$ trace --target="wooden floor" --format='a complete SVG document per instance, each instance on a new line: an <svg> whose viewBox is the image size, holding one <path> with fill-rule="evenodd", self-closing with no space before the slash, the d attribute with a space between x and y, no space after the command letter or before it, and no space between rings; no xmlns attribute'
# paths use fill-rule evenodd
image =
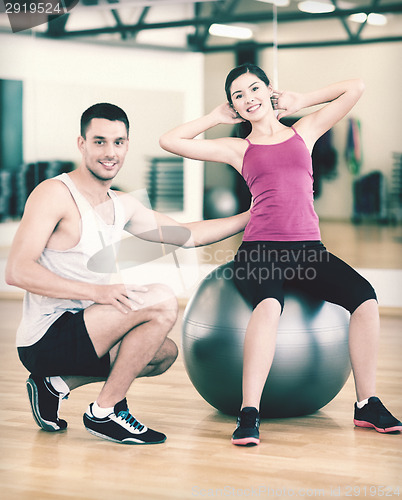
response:
<svg viewBox="0 0 402 500"><path fill-rule="evenodd" d="M16 328L20 318L21 304L19 300L1 300L0 305L1 326L0 331L0 447L0 497L5 500L89 499L98 500L131 499L252 498L296 498L301 497L340 498L357 497L382 498L384 492L396 499L397 486L402 496L402 434L382 435L371 430L356 428L352 424L354 395L353 382L350 378L342 391L332 402L314 415L298 418L263 421L261 427L261 445L252 449L232 446L229 440L235 426L234 418L220 414L199 396L187 377L181 356L167 373L154 379L142 379L135 382L128 394L130 408L137 418L151 427L166 433L168 438L164 444L149 446L126 446L104 441L89 434L82 425L82 413L99 392L99 384L76 389L62 405L61 414L70 424L66 432L52 434L41 431L33 421L25 389L26 372L18 360L14 345ZM382 336L378 372L378 393L395 415L402 417L402 317L385 315L382 319ZM179 345L181 317L171 335Z"/></svg>
<svg viewBox="0 0 402 500"><path fill-rule="evenodd" d="M89 434L82 425L82 416L88 404L95 399L100 389L99 383L77 389L62 403L61 414L70 424L66 432L53 434L42 432L33 421L25 388L27 373L18 360L15 347L15 332L21 316L21 299L18 293L15 300L0 299L0 498L6 500L90 499L95 500L134 499L255 498L351 498L377 498L402 496L402 434L382 435L371 430L355 428L353 422L354 385L351 377L337 397L316 414L301 418L262 421L260 446L246 449L231 445L230 438L235 426L235 419L221 414L207 404L192 386L185 371L181 354L172 368L165 374L154 379L140 379L133 384L128 395L130 409L140 421L167 434L168 438L164 444L151 446L125 446L104 441ZM401 227L355 226L347 223L321 223L322 238L328 249L355 267L402 269ZM390 316L382 315L382 333L378 372L378 394L396 416L402 419L402 315L400 310ZM219 244L200 250L202 260L219 264L228 261L240 238L236 237ZM180 347L182 312L171 336Z"/></svg>

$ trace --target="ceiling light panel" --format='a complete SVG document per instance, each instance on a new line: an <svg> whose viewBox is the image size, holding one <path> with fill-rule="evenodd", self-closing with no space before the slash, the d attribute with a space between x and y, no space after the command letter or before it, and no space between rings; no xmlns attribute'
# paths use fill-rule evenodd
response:
<svg viewBox="0 0 402 500"><path fill-rule="evenodd" d="M249 28L241 26L232 25L216 24L212 24L209 29L210 36L211 35L230 38L241 39L249 39L253 37L253 31Z"/></svg>
<svg viewBox="0 0 402 500"><path fill-rule="evenodd" d="M335 7L332 3L310 0L306 0L298 3L298 9L303 12L312 13L327 13L335 11Z"/></svg>

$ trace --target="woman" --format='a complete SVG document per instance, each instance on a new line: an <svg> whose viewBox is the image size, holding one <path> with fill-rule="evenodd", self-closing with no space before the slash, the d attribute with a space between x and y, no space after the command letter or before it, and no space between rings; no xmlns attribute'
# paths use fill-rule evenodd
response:
<svg viewBox="0 0 402 500"><path fill-rule="evenodd" d="M256 65L246 64L233 69L227 77L225 87L228 103L222 104L205 116L180 126L162 136L160 140L161 147L173 153L193 159L218 162L231 165L245 178L253 198L251 216L235 259L235 283L253 306L253 312L246 332L243 365L243 398L232 443L238 445L259 445L259 406L262 393L274 356L277 326L283 307L283 285L289 281L311 294L344 307L351 312L349 340L350 355L355 382L357 401L355 405L354 423L358 426L375 428L378 432L393 432L402 430L402 424L390 414L375 395L375 377L379 332L379 319L376 295L370 284L352 268L328 252L320 241L319 221L313 206L313 201L311 152L316 141L351 110L364 91L364 83L359 79L340 82L310 93L282 92L274 91L265 73ZM195 139L199 134L219 124L242 124L247 139L230 137L211 140ZM326 104L319 109L300 119L291 128L281 124L280 118L317 104ZM277 118L275 110L282 110Z"/></svg>

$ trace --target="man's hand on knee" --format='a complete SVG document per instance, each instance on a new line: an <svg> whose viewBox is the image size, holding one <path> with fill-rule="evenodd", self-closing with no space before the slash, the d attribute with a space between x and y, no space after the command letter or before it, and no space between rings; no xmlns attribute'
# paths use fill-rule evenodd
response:
<svg viewBox="0 0 402 500"><path fill-rule="evenodd" d="M140 285L112 284L114 285L94 285L93 301L98 304L106 305L106 304L114 306L116 309L125 314L139 309L145 302L143 295L148 292L148 288Z"/></svg>

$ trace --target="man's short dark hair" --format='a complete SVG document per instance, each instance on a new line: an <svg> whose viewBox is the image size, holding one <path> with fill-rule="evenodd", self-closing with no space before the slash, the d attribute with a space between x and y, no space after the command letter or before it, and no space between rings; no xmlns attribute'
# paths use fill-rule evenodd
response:
<svg viewBox="0 0 402 500"><path fill-rule="evenodd" d="M128 118L126 114L122 109L115 105L108 103L97 103L89 108L82 114L81 119L81 136L86 139L86 133L90 123L92 119L97 118L105 119L113 121L120 121L124 123L126 127L128 138L129 132L129 122Z"/></svg>

